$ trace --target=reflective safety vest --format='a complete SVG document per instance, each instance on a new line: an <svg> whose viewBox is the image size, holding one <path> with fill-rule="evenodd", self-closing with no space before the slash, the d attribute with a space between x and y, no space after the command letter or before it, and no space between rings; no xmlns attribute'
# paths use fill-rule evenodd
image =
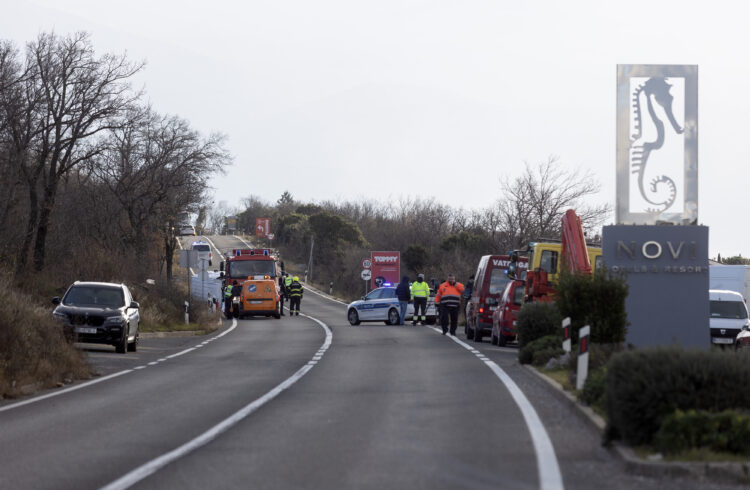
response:
<svg viewBox="0 0 750 490"><path fill-rule="evenodd" d="M460 283L456 282L452 285L447 281L439 286L435 299L435 304L446 307L457 308L460 306L461 300L461 296L464 290L464 286Z"/></svg>
<svg viewBox="0 0 750 490"><path fill-rule="evenodd" d="M303 286L298 282L292 282L288 287L289 296L292 297L302 297L303 293Z"/></svg>
<svg viewBox="0 0 750 490"><path fill-rule="evenodd" d="M290 286L292 282L292 278L288 276L284 279L285 285L287 287L289 287Z"/></svg>
<svg viewBox="0 0 750 490"><path fill-rule="evenodd" d="M420 281L415 281L411 286L410 291L412 299L416 298L429 298L430 294L430 290L428 285L426 281L418 282Z"/></svg>
<svg viewBox="0 0 750 490"><path fill-rule="evenodd" d="M232 296L232 285L227 285L225 288L224 297L227 298L231 298Z"/></svg>

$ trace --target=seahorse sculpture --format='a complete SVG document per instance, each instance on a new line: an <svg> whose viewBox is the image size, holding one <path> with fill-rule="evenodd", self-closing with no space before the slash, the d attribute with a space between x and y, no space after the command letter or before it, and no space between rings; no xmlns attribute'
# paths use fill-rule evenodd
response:
<svg viewBox="0 0 750 490"><path fill-rule="evenodd" d="M676 198L676 184L668 175L661 175L654 178L650 181L649 192L644 187L645 169L652 151L660 149L664 145L665 133L664 124L655 113L652 99L662 107L672 127L677 134L682 134L684 129L680 127L675 119L672 108L673 97L670 92L671 86L664 77L652 77L638 87L633 94L633 101L635 134L631 137L631 157L632 173L638 174L638 184L641 195L648 203L657 207L646 209L650 213L660 213L671 207L674 203ZM657 136L656 140L638 145L634 145L642 136L642 119L640 98L642 93L646 96L648 113L657 131ZM665 186L666 192L660 191L659 186Z"/></svg>

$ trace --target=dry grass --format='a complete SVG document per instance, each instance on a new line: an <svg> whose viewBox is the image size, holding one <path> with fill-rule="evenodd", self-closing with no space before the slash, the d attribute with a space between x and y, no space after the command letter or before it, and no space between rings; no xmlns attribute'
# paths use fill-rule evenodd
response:
<svg viewBox="0 0 750 490"><path fill-rule="evenodd" d="M0 396L10 398L25 394L39 388L47 388L76 379L91 377L91 372L82 354L65 339L60 324L51 317L51 309L36 305L32 297L12 289L10 277L6 274L0 274Z"/></svg>

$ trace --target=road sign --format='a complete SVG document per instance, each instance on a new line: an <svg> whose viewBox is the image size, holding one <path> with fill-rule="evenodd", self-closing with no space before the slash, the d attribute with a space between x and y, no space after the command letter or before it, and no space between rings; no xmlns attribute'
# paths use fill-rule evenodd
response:
<svg viewBox="0 0 750 490"><path fill-rule="evenodd" d="M371 278L371 271L368 269L363 269L361 273L361 278L365 281L369 281Z"/></svg>
<svg viewBox="0 0 750 490"><path fill-rule="evenodd" d="M362 267L365 269L370 269L372 264L371 260L367 258L366 258L362 260Z"/></svg>
<svg viewBox="0 0 750 490"><path fill-rule="evenodd" d="M271 240L274 238L274 234L273 233L269 233L267 236L268 239Z"/></svg>

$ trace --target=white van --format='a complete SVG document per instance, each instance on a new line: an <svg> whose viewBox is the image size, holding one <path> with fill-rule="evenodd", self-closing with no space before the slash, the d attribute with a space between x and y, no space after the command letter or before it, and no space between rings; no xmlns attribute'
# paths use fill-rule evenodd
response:
<svg viewBox="0 0 750 490"><path fill-rule="evenodd" d="M742 295L738 292L726 290L709 290L710 310L710 323L711 340L712 344L723 345L733 345L737 336L743 328L750 326L750 321L748 318L748 311Z"/></svg>
<svg viewBox="0 0 750 490"><path fill-rule="evenodd" d="M197 241L192 243L192 250L198 250L198 256L199 260L206 260L208 266L212 266L212 253L209 244L203 242Z"/></svg>

